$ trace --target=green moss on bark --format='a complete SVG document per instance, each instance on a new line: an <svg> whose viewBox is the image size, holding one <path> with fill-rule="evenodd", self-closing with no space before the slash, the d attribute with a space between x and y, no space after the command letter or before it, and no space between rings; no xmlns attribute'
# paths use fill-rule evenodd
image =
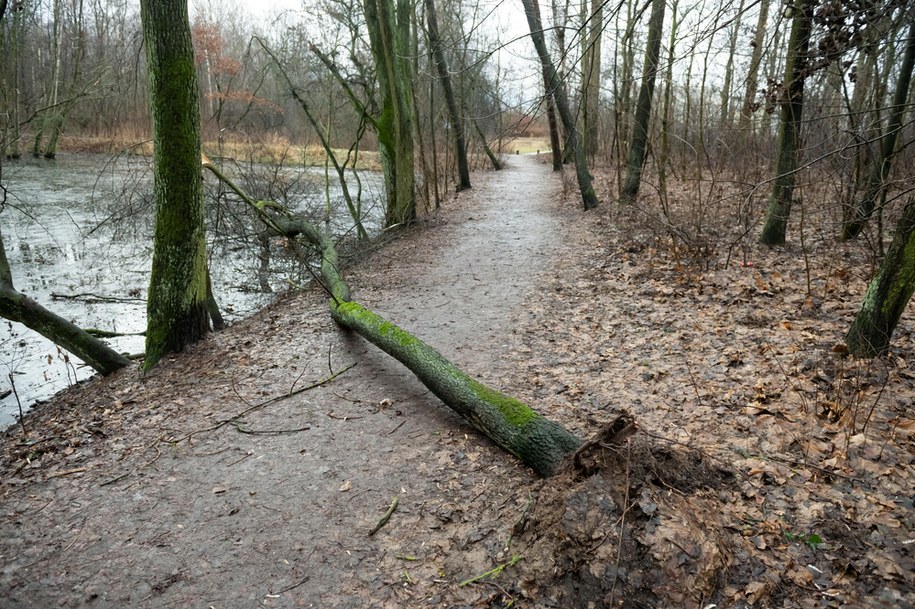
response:
<svg viewBox="0 0 915 609"><path fill-rule="evenodd" d="M141 0L141 13L147 58L153 126L154 160L154 196L156 208L153 261L149 294L145 369L149 369L165 354L180 350L199 339L208 331L206 246L198 99L195 67L185 0Z"/></svg>

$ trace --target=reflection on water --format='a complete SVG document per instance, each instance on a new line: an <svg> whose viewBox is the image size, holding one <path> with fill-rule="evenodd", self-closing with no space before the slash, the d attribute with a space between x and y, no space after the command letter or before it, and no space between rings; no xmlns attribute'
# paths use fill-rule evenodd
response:
<svg viewBox="0 0 915 609"><path fill-rule="evenodd" d="M59 154L56 161L41 159L4 162L0 179L8 195L0 213L0 225L16 288L81 327L137 334L145 329L145 303L152 252L151 174L147 158L128 157L112 160L104 156ZM208 183L208 234L214 292L228 322L262 308L285 286L290 274L305 273L295 261L283 259L282 252L265 252L263 245L269 242L249 220L246 224L243 207L215 185ZM13 423L19 411L10 376L23 407L47 398L72 383L92 376L93 371L36 333L19 324L0 319L0 428ZM236 168L233 176L257 197L275 199L314 218L325 218L331 231L339 235L351 230L352 224L335 183L325 191L324 171L248 167ZM375 203L382 189L379 175L361 173L366 229L378 228L381 211ZM133 354L143 352L143 336L127 336L108 340L114 349ZM332 212L328 218L325 210L330 199Z"/></svg>

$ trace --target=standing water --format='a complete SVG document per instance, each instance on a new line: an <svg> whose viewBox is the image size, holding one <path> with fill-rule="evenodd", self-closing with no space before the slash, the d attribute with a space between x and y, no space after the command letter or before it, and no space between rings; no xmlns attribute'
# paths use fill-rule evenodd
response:
<svg viewBox="0 0 915 609"><path fill-rule="evenodd" d="M79 326L129 335L106 340L116 351L134 354L143 353L146 304L152 249L151 167L145 157L123 157L115 160L99 155L59 155L55 161L40 159L5 162L0 175L0 226L16 289ZM253 313L270 302L276 291L283 289L290 274L304 271L291 260L271 260L265 253L266 239L257 235L259 227L239 221L241 206L213 184L208 184L208 236L214 294L228 322ZM93 374L93 370L43 337L20 324L0 319L0 429L14 422L20 411ZM249 166L232 176L259 198L272 198L317 220L324 219L328 201L333 212L329 218L331 230L340 235L352 226L335 182L325 191L323 169L280 169ZM375 201L382 188L380 176L362 171L363 201ZM366 202L366 229L378 226L380 210Z"/></svg>

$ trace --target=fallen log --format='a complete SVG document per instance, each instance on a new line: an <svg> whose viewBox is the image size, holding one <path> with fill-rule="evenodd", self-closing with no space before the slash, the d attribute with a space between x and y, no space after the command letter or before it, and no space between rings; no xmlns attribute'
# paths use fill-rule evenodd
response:
<svg viewBox="0 0 915 609"><path fill-rule="evenodd" d="M502 448L516 456L541 476L547 477L556 472L562 462L582 445L582 440L557 423L544 417L519 400L506 395L475 380L449 361L436 350L411 334L352 300L349 287L340 274L337 254L333 242L316 227L273 202L255 201L237 187L204 157L203 165L223 181L250 205L266 225L277 234L290 238L302 237L313 246L321 257L321 284L330 296L330 314L340 326L355 332L393 357L410 369L430 391L482 433Z"/></svg>
<svg viewBox="0 0 915 609"><path fill-rule="evenodd" d="M77 356L102 375L106 375L131 364L129 359L69 321L47 309L15 288L3 241L0 234L0 317L20 323L37 332Z"/></svg>

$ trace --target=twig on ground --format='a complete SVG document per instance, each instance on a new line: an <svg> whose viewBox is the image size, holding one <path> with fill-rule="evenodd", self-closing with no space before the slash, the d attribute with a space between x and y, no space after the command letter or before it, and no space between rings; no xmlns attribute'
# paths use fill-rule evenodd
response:
<svg viewBox="0 0 915 609"><path fill-rule="evenodd" d="M240 423L234 421L230 423L239 433L251 435L280 435L300 432L302 431L311 430L310 426L305 426L293 429L267 430L252 430L242 427Z"/></svg>
<svg viewBox="0 0 915 609"><path fill-rule="evenodd" d="M388 509L375 526L368 532L368 536L372 536L384 526L389 520L393 513L396 509L398 505L398 497L394 496Z"/></svg>
<svg viewBox="0 0 915 609"><path fill-rule="evenodd" d="M507 567L513 566L519 562L523 557L520 555L514 555L510 561L501 564L486 572L458 583L459 588L479 581L488 578L492 578L496 577Z"/></svg>
<svg viewBox="0 0 915 609"><path fill-rule="evenodd" d="M189 439L198 434L215 431L226 425L235 425L239 419L252 412L284 399L328 383L358 365L354 363L340 371L310 385L266 400L258 403L252 404L242 397L235 388L234 378L232 384L233 391L239 399L249 407L237 414L227 419L221 420L215 425L205 428L193 431L179 438L166 439L161 440L172 444L176 444ZM284 430L264 433L288 433L307 430L308 426L297 430ZM243 430L236 425L237 430L243 433L255 433L248 430Z"/></svg>
<svg viewBox="0 0 915 609"><path fill-rule="evenodd" d="M614 574L614 578L609 596L610 600L607 606L612 606L619 577L619 567L621 560L622 549L625 534L626 516L630 507L629 502L630 479L631 469L631 440L627 440L627 453L625 479L625 494L623 506L623 512L620 519L619 538Z"/></svg>

